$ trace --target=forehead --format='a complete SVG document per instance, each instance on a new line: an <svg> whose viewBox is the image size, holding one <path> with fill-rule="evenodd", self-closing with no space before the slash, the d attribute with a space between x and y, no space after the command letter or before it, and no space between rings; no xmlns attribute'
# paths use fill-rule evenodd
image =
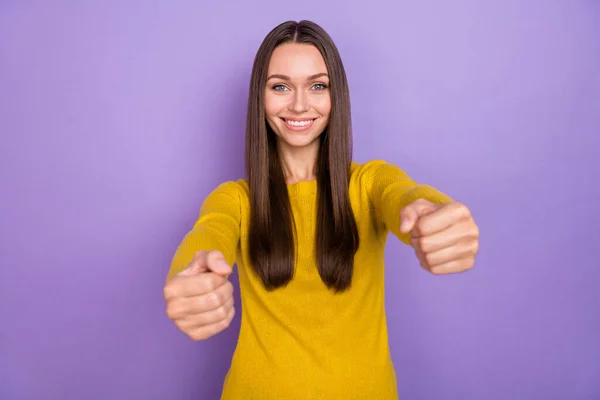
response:
<svg viewBox="0 0 600 400"><path fill-rule="evenodd" d="M320 73L328 73L324 59L318 49L313 45L294 43L290 43L279 46L274 50L269 63L268 74L281 74L297 78Z"/></svg>

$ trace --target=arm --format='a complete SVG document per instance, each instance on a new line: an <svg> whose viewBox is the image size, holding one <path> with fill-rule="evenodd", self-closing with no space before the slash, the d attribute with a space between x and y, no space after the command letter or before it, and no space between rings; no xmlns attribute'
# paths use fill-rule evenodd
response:
<svg viewBox="0 0 600 400"><path fill-rule="evenodd" d="M232 266L235 262L236 253L240 238L240 226L241 218L240 193L235 182L226 182L220 185L207 196L202 205L199 216L191 231L187 233L175 252L167 278L168 279L185 269L190 263L199 250L218 250L222 252L229 265Z"/></svg>
<svg viewBox="0 0 600 400"><path fill-rule="evenodd" d="M368 172L367 174L370 186L370 197L373 204L377 218L385 224L386 228L392 232L398 239L407 244L410 244L410 233L403 233L400 231L401 221L401 213L402 209L413 202L418 199L425 199L437 204L444 204L453 202L452 198L430 186L419 184L412 180L405 171L394 165L378 160L368 162Z"/></svg>

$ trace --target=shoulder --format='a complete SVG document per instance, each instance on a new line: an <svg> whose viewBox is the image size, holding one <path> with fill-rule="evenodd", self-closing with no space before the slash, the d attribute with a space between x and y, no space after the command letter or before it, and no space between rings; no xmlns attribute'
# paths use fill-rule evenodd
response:
<svg viewBox="0 0 600 400"><path fill-rule="evenodd" d="M247 204L249 196L248 195L248 186L245 180L241 179L236 180L231 180L225 181L215 186L206 197L204 201L204 205L209 205L220 208L235 206L243 207Z"/></svg>
<svg viewBox="0 0 600 400"><path fill-rule="evenodd" d="M374 180L382 177L383 176L391 178L392 180L403 179L409 179L409 178L405 171L398 166L381 159L375 159L362 163L352 162L351 167L351 181L365 185L370 185Z"/></svg>
<svg viewBox="0 0 600 400"><path fill-rule="evenodd" d="M231 180L225 181L221 183L214 188L211 193L215 193L226 194L234 196L247 196L249 191L247 182L243 179L238 179L236 180Z"/></svg>

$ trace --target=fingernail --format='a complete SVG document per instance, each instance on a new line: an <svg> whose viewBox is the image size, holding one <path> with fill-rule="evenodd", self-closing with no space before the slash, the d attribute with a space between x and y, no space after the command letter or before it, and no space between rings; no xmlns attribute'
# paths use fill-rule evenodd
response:
<svg viewBox="0 0 600 400"><path fill-rule="evenodd" d="M231 268L228 264L227 262L223 261L219 261L218 264L219 268L229 271Z"/></svg>
<svg viewBox="0 0 600 400"><path fill-rule="evenodd" d="M409 223L408 218L403 218L401 222L401 224L400 228L402 232L405 232Z"/></svg>

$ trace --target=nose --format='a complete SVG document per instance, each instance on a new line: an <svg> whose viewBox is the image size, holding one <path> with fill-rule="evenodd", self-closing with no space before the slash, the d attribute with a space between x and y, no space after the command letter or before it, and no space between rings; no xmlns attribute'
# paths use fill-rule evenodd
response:
<svg viewBox="0 0 600 400"><path fill-rule="evenodd" d="M308 95L301 90L297 90L294 94L292 100L289 105L289 110L298 113L307 112L309 108L308 101Z"/></svg>

